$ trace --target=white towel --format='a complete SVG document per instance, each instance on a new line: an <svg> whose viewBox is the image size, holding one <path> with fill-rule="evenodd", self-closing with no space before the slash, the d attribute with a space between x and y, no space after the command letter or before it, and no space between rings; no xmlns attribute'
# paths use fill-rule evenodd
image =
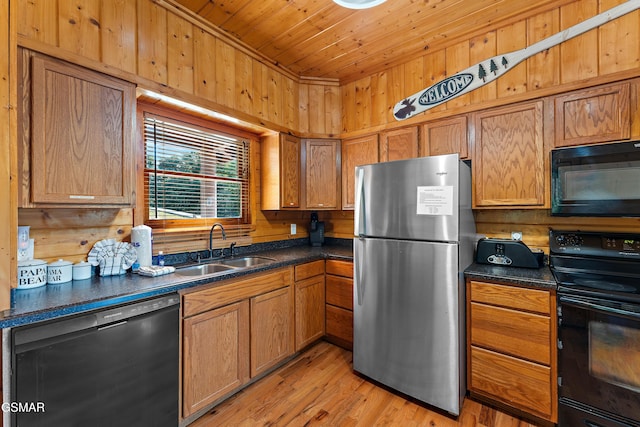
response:
<svg viewBox="0 0 640 427"><path fill-rule="evenodd" d="M175 267L171 266L161 266L152 265L148 266L140 266L137 273L140 275L153 277L167 274L175 272Z"/></svg>

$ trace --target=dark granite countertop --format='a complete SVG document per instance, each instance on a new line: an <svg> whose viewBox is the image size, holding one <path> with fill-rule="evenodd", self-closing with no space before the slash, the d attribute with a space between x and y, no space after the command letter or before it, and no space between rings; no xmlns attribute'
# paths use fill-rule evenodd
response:
<svg viewBox="0 0 640 427"><path fill-rule="evenodd" d="M537 268L520 268L474 263L473 262L464 272L466 278L481 280L495 281L543 289L556 289L557 284L548 266Z"/></svg>
<svg viewBox="0 0 640 427"><path fill-rule="evenodd" d="M174 273L156 277L145 277L131 272L118 276L95 276L90 279L55 285L47 285L32 289L13 289L11 296L11 308L0 313L0 328L12 327L73 314L167 294L208 283L246 275L285 266L299 264L319 259L338 259L353 260L352 247L345 245L327 245L322 247L296 246L288 248L268 250L245 254L241 256L257 256L273 258L274 261L252 267L235 270L216 276L203 277L183 276Z"/></svg>

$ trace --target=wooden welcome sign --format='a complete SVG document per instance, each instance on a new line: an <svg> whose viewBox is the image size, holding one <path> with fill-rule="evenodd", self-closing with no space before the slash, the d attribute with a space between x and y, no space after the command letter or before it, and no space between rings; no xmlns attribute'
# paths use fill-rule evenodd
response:
<svg viewBox="0 0 640 427"><path fill-rule="evenodd" d="M459 96L467 93L495 80L519 63L532 56L635 10L640 8L640 0L630 0L619 5L523 49L495 56L472 66L429 87L397 103L394 107L394 117L398 120L404 120Z"/></svg>

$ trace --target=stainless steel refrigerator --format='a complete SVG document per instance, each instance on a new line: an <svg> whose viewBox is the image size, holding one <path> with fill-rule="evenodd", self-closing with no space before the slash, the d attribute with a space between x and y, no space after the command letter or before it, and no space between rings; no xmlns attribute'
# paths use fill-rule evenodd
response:
<svg viewBox="0 0 640 427"><path fill-rule="evenodd" d="M356 202L354 220L354 322L353 367L355 371L402 393L455 415L459 415L466 388L464 269L472 262L475 239L475 225L471 208L471 183L470 168L455 155L442 155L356 167Z"/></svg>

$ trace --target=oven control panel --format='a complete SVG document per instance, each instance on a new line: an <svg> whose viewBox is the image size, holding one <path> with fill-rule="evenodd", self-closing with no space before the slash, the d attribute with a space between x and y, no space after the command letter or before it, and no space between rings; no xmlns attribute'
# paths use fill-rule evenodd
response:
<svg viewBox="0 0 640 427"><path fill-rule="evenodd" d="M562 231L552 230L550 233L550 253L555 254L567 254L610 257L623 258L636 258L640 259L640 234L626 233L614 233L600 232Z"/></svg>

